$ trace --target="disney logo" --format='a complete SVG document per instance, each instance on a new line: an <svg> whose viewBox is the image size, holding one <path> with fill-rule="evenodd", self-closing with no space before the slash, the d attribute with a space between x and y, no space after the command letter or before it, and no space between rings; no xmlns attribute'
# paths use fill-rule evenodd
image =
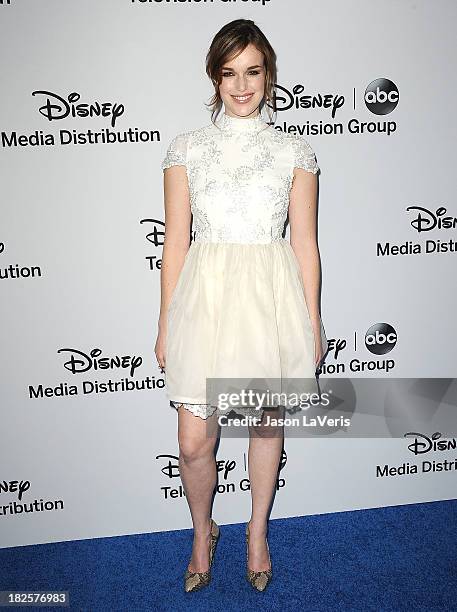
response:
<svg viewBox="0 0 457 612"><path fill-rule="evenodd" d="M331 116L335 118L336 111L344 105L345 98L341 95L333 94L326 94L310 95L312 94L301 95L305 90L304 86L300 84L295 85L290 92L286 88L276 84L274 95L274 104L278 111L284 111L292 108L312 108L319 107L332 109Z"/></svg>
<svg viewBox="0 0 457 612"><path fill-rule="evenodd" d="M179 459L177 456L164 454L162 455L157 455L155 459L169 459L168 463L161 468L161 472L169 478L174 478L179 477ZM175 460L173 464L171 460Z"/></svg>
<svg viewBox="0 0 457 612"><path fill-rule="evenodd" d="M172 455L165 454L161 455L157 455L155 459L169 459L169 461L161 468L161 472L170 479L173 478L179 477L179 457ZM229 475L236 467L236 460L218 460L216 463L216 469L218 473L222 472L224 480L227 480Z"/></svg>
<svg viewBox="0 0 457 612"><path fill-rule="evenodd" d="M130 376L133 376L135 371L142 363L142 357L128 356L103 357L98 359L102 352L99 348L94 348L88 355L75 349L67 348L62 348L57 351L58 353L69 352L71 356L68 361L64 363L64 367L74 374L88 371L89 369L98 370L120 368L126 368L130 367Z"/></svg>
<svg viewBox="0 0 457 612"><path fill-rule="evenodd" d="M147 223L152 223L153 227L152 231L146 235L146 239L150 242L155 246L163 246L164 243L163 240L165 233L165 225L162 221L152 218L140 219L140 224Z"/></svg>
<svg viewBox="0 0 457 612"><path fill-rule="evenodd" d="M423 454L433 451L444 451L454 449L456 448L456 439L448 440L444 439L440 440L443 435L439 432L435 432L430 438L424 434L415 432L409 432L404 434L404 437L414 436L414 440L408 447L409 450L416 455Z"/></svg>
<svg viewBox="0 0 457 612"><path fill-rule="evenodd" d="M111 116L111 126L114 127L117 118L124 113L124 105L110 102L102 102L104 103L95 102L91 104L85 103L76 104L81 98L80 94L76 92L70 93L66 99L54 93L43 90L32 91L32 95L42 94L48 96L44 105L38 109L40 113L50 121L54 120L63 119L70 115L73 117L101 116L106 117Z"/></svg>
<svg viewBox="0 0 457 612"><path fill-rule="evenodd" d="M419 233L423 231L429 231L435 229L454 229L457 225L457 217L444 216L447 211L447 209L443 207L439 207L434 213L426 208L417 206L411 206L406 208L407 211L411 210L415 210L419 211L416 217L411 222L412 227L416 229Z"/></svg>
<svg viewBox="0 0 457 612"><path fill-rule="evenodd" d="M234 460L216 460L216 469L217 473L218 473L222 472L224 480L227 480L229 476L230 472L234 470L236 466L236 461Z"/></svg>
<svg viewBox="0 0 457 612"><path fill-rule="evenodd" d="M18 492L18 499L21 500L24 492L30 488L30 481L21 481L13 480L11 481L0 481L0 493L4 493L11 492L13 493Z"/></svg>

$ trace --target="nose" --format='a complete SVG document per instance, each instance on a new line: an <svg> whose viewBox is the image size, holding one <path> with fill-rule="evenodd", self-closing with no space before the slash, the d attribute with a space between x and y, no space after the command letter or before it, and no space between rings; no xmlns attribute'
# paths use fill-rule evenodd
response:
<svg viewBox="0 0 457 612"><path fill-rule="evenodd" d="M236 81L237 90L242 94L247 88L247 81L245 77L241 75L241 76L238 77Z"/></svg>

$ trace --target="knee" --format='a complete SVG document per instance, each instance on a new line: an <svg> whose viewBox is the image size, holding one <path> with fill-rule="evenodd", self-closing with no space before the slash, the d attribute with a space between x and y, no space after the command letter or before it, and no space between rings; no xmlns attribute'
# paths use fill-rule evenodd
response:
<svg viewBox="0 0 457 612"><path fill-rule="evenodd" d="M211 454L213 445L206 439L203 440L199 439L190 439L185 437L179 439L179 458L187 464L191 464L205 458Z"/></svg>

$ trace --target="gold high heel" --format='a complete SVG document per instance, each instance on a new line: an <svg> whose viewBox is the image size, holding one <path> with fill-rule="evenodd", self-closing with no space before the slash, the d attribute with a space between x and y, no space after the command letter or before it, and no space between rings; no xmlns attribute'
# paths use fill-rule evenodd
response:
<svg viewBox="0 0 457 612"><path fill-rule="evenodd" d="M187 567L185 575L184 588L186 592L196 591L208 585L211 579L211 567L216 546L220 533L219 527L211 517L211 526L209 556L209 569L204 572L191 572Z"/></svg>
<svg viewBox="0 0 457 612"><path fill-rule="evenodd" d="M254 588L258 591L264 591L268 585L272 578L272 568L269 549L268 540L266 540L267 547L269 558L269 564L270 566L268 570L256 571L250 570L248 565L249 555L249 521L246 525L246 541L247 559L246 564L247 570L246 575L247 579Z"/></svg>

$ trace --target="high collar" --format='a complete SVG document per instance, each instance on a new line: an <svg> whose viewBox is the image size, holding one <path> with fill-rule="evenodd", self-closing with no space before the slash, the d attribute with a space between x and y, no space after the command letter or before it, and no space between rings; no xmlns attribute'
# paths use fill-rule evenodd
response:
<svg viewBox="0 0 457 612"><path fill-rule="evenodd" d="M217 123L221 129L227 132L256 132L262 129L266 124L261 117L260 113L252 117L234 117L227 115L224 110Z"/></svg>

